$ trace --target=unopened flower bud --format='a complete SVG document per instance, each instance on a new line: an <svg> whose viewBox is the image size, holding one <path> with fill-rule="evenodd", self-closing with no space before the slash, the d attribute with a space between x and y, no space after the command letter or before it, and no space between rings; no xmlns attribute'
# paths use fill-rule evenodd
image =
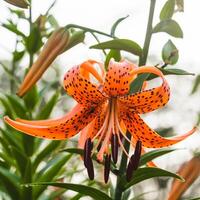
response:
<svg viewBox="0 0 200 200"><path fill-rule="evenodd" d="M69 31L64 28L59 28L58 30L54 31L48 40L44 47L35 63L32 65L24 80L19 89L17 94L20 96L23 96L36 82L40 79L42 75L55 59L58 55L62 53L68 44L69 40Z"/></svg>
<svg viewBox="0 0 200 200"><path fill-rule="evenodd" d="M182 195L192 184L199 176L200 174L200 158L199 156L195 156L190 160L189 161L184 163L180 168L177 173L185 179L185 182L182 182L178 180L177 179L173 181L171 188L171 190L169 194L168 200L179 200Z"/></svg>
<svg viewBox="0 0 200 200"><path fill-rule="evenodd" d="M15 6L22 8L28 8L29 4L26 0L3 0Z"/></svg>

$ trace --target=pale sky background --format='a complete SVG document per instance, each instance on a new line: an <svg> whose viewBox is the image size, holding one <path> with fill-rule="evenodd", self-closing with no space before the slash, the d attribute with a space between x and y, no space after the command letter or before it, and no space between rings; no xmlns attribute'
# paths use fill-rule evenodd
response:
<svg viewBox="0 0 200 200"><path fill-rule="evenodd" d="M111 0L103 0L99 1L91 0L75 0L71 1L65 0L58 0L56 5L51 12L62 26L72 23L89 27L109 33L111 25L119 18L130 14L130 17L120 24L117 30L117 36L120 38L128 38L134 40L142 46L145 34L149 5L150 0L125 0L121 1ZM161 50L163 45L170 38L176 45L180 51L180 58L175 67L199 74L200 72L200 57L199 53L200 37L200 29L199 25L200 17L200 1L196 0L185 0L185 9L184 13L175 13L174 18L182 27L184 34L184 39L176 39L164 33L154 34L151 44L150 51L150 55L154 56L156 61L151 64L161 63ZM169 76L167 78L171 87L172 97L169 103L166 112L155 112L144 117L150 126L154 128L162 126L163 127L173 126L176 132L181 134L190 130L194 125L197 119L197 111L200 111L199 94L193 96L189 96L192 86L191 84L195 77L187 76L183 77ZM65 71L71 66L89 58L101 60L103 57L99 50L92 50L87 47L96 43L92 37L88 34L86 38L86 45L81 44L59 57L60 67ZM4 29L0 27L0 59L10 58L10 53L14 47L14 42L15 36ZM161 162L160 165L167 167L172 162L175 164L183 160L189 159L190 151L180 151L176 154L170 154L162 158L169 162ZM33 18L36 19L39 14L44 14L53 0L33 0ZM177 147L188 148L192 150L200 146L200 135L197 133L182 143ZM6 7L8 4L1 0L0 3L0 22L4 21L8 16L8 12ZM156 9L154 20L154 25L159 22L159 13L165 0L157 0ZM102 36L102 42L110 39ZM27 32L24 24L22 24L22 29ZM176 159L178 155L180 159Z"/></svg>

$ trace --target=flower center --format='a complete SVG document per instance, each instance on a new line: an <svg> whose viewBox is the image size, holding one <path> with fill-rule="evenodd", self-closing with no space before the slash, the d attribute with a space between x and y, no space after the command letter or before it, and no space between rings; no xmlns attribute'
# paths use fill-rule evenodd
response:
<svg viewBox="0 0 200 200"><path fill-rule="evenodd" d="M111 145L111 151L113 159L113 160L116 164L117 160L118 152L118 146L119 144L125 154L129 157L129 156L124 147L122 141L122 136L126 138L131 144L131 142L126 136L122 129L121 130L120 123L118 117L118 105L117 98L113 97L108 100L108 103L104 122L101 128L93 139L93 140L98 139L97 143L93 149L93 153L98 149L97 159L100 161L103 161L104 154L108 155L110 154L109 150L110 150L109 146Z"/></svg>

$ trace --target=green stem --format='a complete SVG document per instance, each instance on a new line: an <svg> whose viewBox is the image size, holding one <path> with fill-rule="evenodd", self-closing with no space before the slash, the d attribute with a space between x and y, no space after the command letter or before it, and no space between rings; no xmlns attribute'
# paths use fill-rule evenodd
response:
<svg viewBox="0 0 200 200"><path fill-rule="evenodd" d="M32 19L32 9L31 0L28 2L30 3L29 10L29 28L30 26L29 30L30 28L30 32L31 34L33 24ZM29 53L29 67L31 67L33 63L33 53Z"/></svg>
<svg viewBox="0 0 200 200"><path fill-rule="evenodd" d="M149 50L151 38L152 36L153 25L152 27L154 13L156 0L151 0L150 7L148 22L147 26L145 39L143 49L143 54L140 56L139 61L139 66L147 64L146 63L146 62Z"/></svg>
<svg viewBox="0 0 200 200"><path fill-rule="evenodd" d="M115 38L117 38L111 35L97 30L89 28L82 26L81 26L74 24L69 24L65 26L66 29L73 28L78 28L87 32L93 33L97 33L108 37Z"/></svg>
<svg viewBox="0 0 200 200"><path fill-rule="evenodd" d="M143 48L143 54L140 56L139 61L139 65L145 65L146 63L147 58L149 50L150 43L152 35L152 26L154 13L156 0L151 0L149 14L148 22L147 27L146 33L145 40ZM115 190L114 200L121 200L124 190L122 181L122 177L125 173L126 172L127 160L128 159L125 153L123 153L122 156L120 164L119 173L120 174L117 178ZM124 142L124 147L129 154L130 144L126 139ZM130 132L127 136L128 136L130 140L130 136L131 138Z"/></svg>
<svg viewBox="0 0 200 200"><path fill-rule="evenodd" d="M122 176L125 174L126 170L127 162L128 158L126 154L123 151L122 153L122 157L120 163L119 171L119 175L117 176L116 187L114 196L114 200L120 200L122 199L123 191ZM123 144L125 149L127 153L129 153L130 145L129 141L126 140L125 139ZM130 139L131 139L131 135L128 131L127 137Z"/></svg>

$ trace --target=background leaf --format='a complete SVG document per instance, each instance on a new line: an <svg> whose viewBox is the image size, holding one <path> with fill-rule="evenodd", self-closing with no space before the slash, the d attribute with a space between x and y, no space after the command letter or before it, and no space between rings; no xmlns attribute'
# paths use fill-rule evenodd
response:
<svg viewBox="0 0 200 200"><path fill-rule="evenodd" d="M168 0L164 5L160 13L160 18L161 22L163 20L169 19L173 16L175 5L175 0Z"/></svg>
<svg viewBox="0 0 200 200"><path fill-rule="evenodd" d="M142 53L142 48L135 42L131 40L127 39L116 39L112 40L105 42L94 45L89 48L98 49L109 49L122 50L132 53L132 54L140 56Z"/></svg>
<svg viewBox="0 0 200 200"><path fill-rule="evenodd" d="M169 41L163 46L162 53L162 58L164 62L164 63L168 64L173 65L177 63L179 57L179 53L178 50L171 40L167 40Z"/></svg>
<svg viewBox="0 0 200 200"><path fill-rule="evenodd" d="M183 38L183 32L181 28L177 22L171 19L166 20L162 21L156 25L153 29L153 33L163 32L167 33L172 36L178 38Z"/></svg>
<svg viewBox="0 0 200 200"><path fill-rule="evenodd" d="M97 189L87 186L78 184L62 183L51 182L47 182L45 183L40 183L28 184L31 186L43 186L41 185L46 186L53 186L63 188L70 190L72 190L83 194L91 197L96 200L98 199L99 200L112 200L109 196Z"/></svg>
<svg viewBox="0 0 200 200"><path fill-rule="evenodd" d="M183 181L183 178L178 175L168 171L158 168L148 167L144 167L146 168L139 168L138 170L133 173L133 177L131 181L124 186L125 188L126 189L127 189L132 186L138 183L151 178L156 177L160 177L162 176L167 177L171 177L179 179L182 181Z"/></svg>

